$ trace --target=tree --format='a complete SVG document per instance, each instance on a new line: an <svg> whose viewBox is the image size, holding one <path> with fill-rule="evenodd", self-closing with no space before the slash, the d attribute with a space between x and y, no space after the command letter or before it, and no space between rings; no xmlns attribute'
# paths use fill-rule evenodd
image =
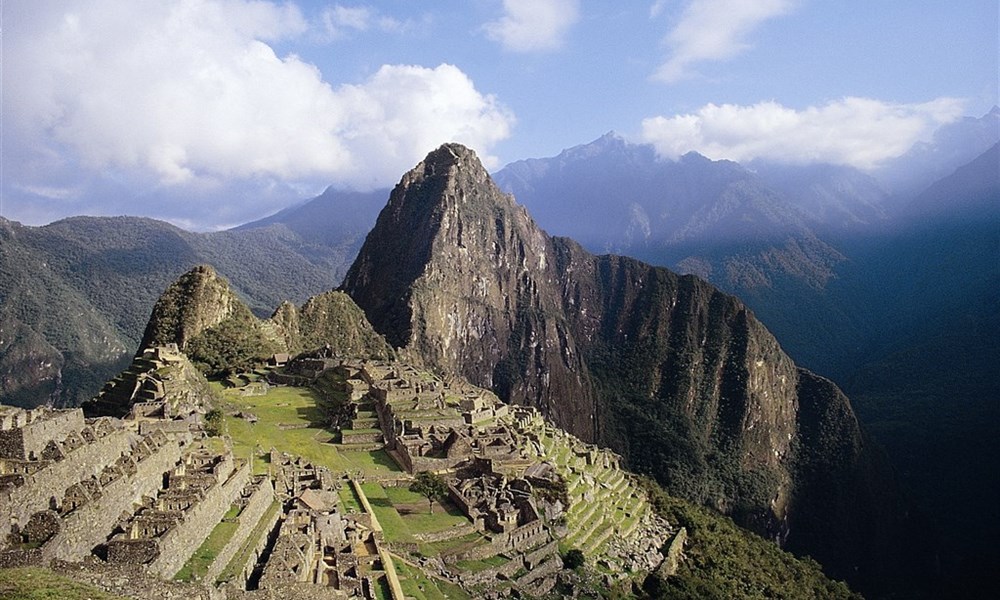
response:
<svg viewBox="0 0 1000 600"><path fill-rule="evenodd" d="M410 491L418 493L426 497L429 503L429 512L433 513L433 503L436 499L440 504L448 496L448 486L442 477L434 473L427 471L423 471L416 474L415 478L409 487Z"/></svg>
<svg viewBox="0 0 1000 600"><path fill-rule="evenodd" d="M564 566L569 569L576 569L584 564L585 560L585 556L581 550L574 548L566 552L563 556Z"/></svg>
<svg viewBox="0 0 1000 600"><path fill-rule="evenodd" d="M212 409L205 414L204 421L205 432L210 436L218 436L222 434L224 422L223 413L218 409Z"/></svg>

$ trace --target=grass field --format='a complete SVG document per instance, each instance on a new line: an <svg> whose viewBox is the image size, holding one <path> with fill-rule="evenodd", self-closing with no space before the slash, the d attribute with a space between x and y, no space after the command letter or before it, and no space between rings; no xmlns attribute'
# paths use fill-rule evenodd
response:
<svg viewBox="0 0 1000 600"><path fill-rule="evenodd" d="M201 545L176 575L175 579L181 581L196 581L202 579L215 559L235 533L239 526L239 522L227 521L220 521Z"/></svg>
<svg viewBox="0 0 1000 600"><path fill-rule="evenodd" d="M216 382L217 389L226 403L225 414L226 430L233 440L235 454L248 458L253 452L266 453L273 447L327 467L335 473L352 473L361 472L372 475L400 472L399 466L383 451L343 451L330 442L335 435L326 425L329 419L323 407L324 402L319 393L309 388L291 387L271 387L265 396L241 396L237 389L225 389ZM254 414L258 420L254 423L228 415L237 411ZM254 460L254 473L267 473L267 463L258 456Z"/></svg>
<svg viewBox="0 0 1000 600"><path fill-rule="evenodd" d="M477 572L492 568L498 567L510 562L510 559L500 556L493 556L485 559L471 560L466 560L458 561L455 565L462 569L473 572Z"/></svg>
<svg viewBox="0 0 1000 600"><path fill-rule="evenodd" d="M412 542L416 541L415 534L439 532L467 524L468 520L460 511L449 502L442 503L435 501L433 505L433 512L428 511L428 503L426 498L405 488L385 487L376 482L367 482L362 484L362 488L385 531L386 539L390 541Z"/></svg>
<svg viewBox="0 0 1000 600"><path fill-rule="evenodd" d="M0 598L7 600L125 600L120 596L109 594L101 591L96 587L75 582L58 575L47 569L33 568L12 568L10 569L0 569Z"/></svg>
<svg viewBox="0 0 1000 600"><path fill-rule="evenodd" d="M460 587L454 584L437 579L428 577L418 569L397 558L393 562L400 578L400 584L405 594L417 600L464 600L472 597Z"/></svg>

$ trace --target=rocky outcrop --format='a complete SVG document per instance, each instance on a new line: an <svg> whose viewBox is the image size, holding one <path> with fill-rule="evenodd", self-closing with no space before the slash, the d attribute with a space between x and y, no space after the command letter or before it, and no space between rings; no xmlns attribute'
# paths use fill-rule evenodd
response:
<svg viewBox="0 0 1000 600"><path fill-rule="evenodd" d="M163 293L155 305L139 348L139 354L147 348L175 343L183 352L190 341L206 330L218 325L242 308L250 312L231 289L227 281L220 277L210 265L199 265L184 274Z"/></svg>
<svg viewBox="0 0 1000 600"><path fill-rule="evenodd" d="M564 300L558 285L556 245L510 197L497 190L473 152L456 145L443 146L405 176L393 192L342 286L390 343L435 368L464 375L475 384L497 390L504 399L539 406L565 428L586 439L593 439L594 388L563 309Z"/></svg>
<svg viewBox="0 0 1000 600"><path fill-rule="evenodd" d="M156 303L144 336L143 347L137 358L148 348L174 344L208 375L247 371L277 352L294 354L328 346L337 354L388 359L393 351L383 337L374 331L357 305L343 292L331 291L312 297L300 308L287 301L280 304L269 320L257 319L224 279L217 275L212 267L203 265L194 268L169 287Z"/></svg>
<svg viewBox="0 0 1000 600"><path fill-rule="evenodd" d="M591 255L570 239L549 237L512 198L500 192L471 150L448 143L432 153L398 183L341 287L363 308L373 326L396 347L429 367L464 376L477 385L493 388L504 400L537 406L559 425L582 438L609 446L624 455L633 469L652 474L675 493L717 507L753 529L779 541L797 534L789 523L807 523L811 541L819 530L832 533L847 525L851 510L828 514L798 512L796 507L840 489L864 494L872 507L883 501L859 484L873 464L849 403L832 383L801 371L781 349L775 339L742 303L694 276L682 276L625 257ZM846 561L857 549L852 541L825 553L833 562ZM837 474L817 476L803 465L814 464L817 456ZM815 432L832 430L837 439L853 442L826 446Z"/></svg>

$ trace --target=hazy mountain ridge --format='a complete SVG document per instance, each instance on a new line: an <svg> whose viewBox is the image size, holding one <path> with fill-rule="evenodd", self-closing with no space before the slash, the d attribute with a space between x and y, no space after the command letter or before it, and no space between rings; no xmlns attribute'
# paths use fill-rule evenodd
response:
<svg viewBox="0 0 1000 600"><path fill-rule="evenodd" d="M964 593L974 593L982 571L996 553L988 540L1000 523L993 510L1000 497L992 472L999 459L986 441L996 437L998 380L994 365L1000 362L998 291L1000 284L1000 156L996 110L981 119L970 119L950 132L955 149L964 127L985 136L966 140L962 153L992 139L993 146L910 198L883 191L871 178L840 167L779 167L753 164L753 171L790 203L803 197L809 233L784 240L757 239L740 244L713 243L654 252L619 232L619 241L629 254L704 276L747 302L796 359L836 378L860 404L859 413L885 444L927 513L941 520L949 542L943 549L946 577ZM587 202L587 196L564 193L553 179L545 184L552 196L532 196L532 186L522 183L532 204ZM620 196L610 215L631 211L630 198ZM573 222L555 222L557 233L567 233ZM831 209L824 212L813 201L818 194ZM977 532L966 537L955 532L962 530ZM845 202L852 211L839 210ZM578 190L571 181L566 190Z"/></svg>
<svg viewBox="0 0 1000 600"><path fill-rule="evenodd" d="M927 188L937 180L948 176L956 169L976 158L1000 140L1000 107L995 106L982 117L965 117L939 128L929 141L918 142L903 155L883 165L876 173L899 200L905 203L907 199Z"/></svg>
<svg viewBox="0 0 1000 600"><path fill-rule="evenodd" d="M74 217L36 228L4 220L0 221L0 287L4 292L0 298L3 327L18 330L0 349L0 395L12 402L31 406L49 401L59 404L77 404L93 396L101 385L122 369L139 346L152 307L161 291L182 273L199 263L211 263L229 277L253 311L267 316L285 297L298 302L336 285L337 259L328 250L306 246L296 234L280 227L196 234L153 219L126 217Z"/></svg>
<svg viewBox="0 0 1000 600"><path fill-rule="evenodd" d="M896 528L900 514L879 508L894 495L890 477L864 439L848 401L831 382L799 370L745 306L702 281L618 256L593 256L571 240L546 236L522 207L498 189L472 152L458 145L444 145L401 179L342 285L392 344L430 367L462 375L512 401L538 406L564 429L622 452L636 469L653 474L677 494L713 504L759 532L803 546L838 575L867 579L875 550L855 509L879 515L885 531ZM848 489L865 499L834 514L798 511L841 489Z"/></svg>

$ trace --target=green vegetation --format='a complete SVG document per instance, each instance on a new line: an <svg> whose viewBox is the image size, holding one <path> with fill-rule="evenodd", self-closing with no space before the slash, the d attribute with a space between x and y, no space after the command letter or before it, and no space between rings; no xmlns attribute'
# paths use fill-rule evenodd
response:
<svg viewBox="0 0 1000 600"><path fill-rule="evenodd" d="M223 520L219 522L209 535L174 578L180 581L200 581L205 575L215 559L235 533L239 526L239 522Z"/></svg>
<svg viewBox="0 0 1000 600"><path fill-rule="evenodd" d="M473 532L458 537L420 545L420 553L426 556L438 556L470 549L478 545L486 543L488 541L483 535L478 532Z"/></svg>
<svg viewBox="0 0 1000 600"><path fill-rule="evenodd" d="M407 596L420 600L464 600L470 598L469 594L460 587L454 584L434 578L428 577L423 571L410 565L398 557L394 557L394 563L399 576L402 589Z"/></svg>
<svg viewBox="0 0 1000 600"><path fill-rule="evenodd" d="M218 436L222 434L224 430L224 418L223 414L219 409L215 408L210 410L206 413L204 418L205 432L210 436Z"/></svg>
<svg viewBox="0 0 1000 600"><path fill-rule="evenodd" d="M345 485L340 488L338 493L342 507L345 513L361 513L363 510L360 500L352 486Z"/></svg>
<svg viewBox="0 0 1000 600"><path fill-rule="evenodd" d="M234 452L243 458L266 453L272 448L302 457L337 472L383 475L402 472L398 466L383 450L347 451L332 442L336 434L329 427L333 405L344 400L328 378L322 388L271 386L264 396L242 396L238 388L225 389L221 382L213 382L212 386L223 399L226 428L234 443ZM258 418L256 423L232 416L237 412L250 412ZM254 460L255 473L267 473L267 465L264 461Z"/></svg>
<svg viewBox="0 0 1000 600"><path fill-rule="evenodd" d="M641 479L654 510L673 524L685 527L689 535L679 572L665 581L654 575L647 578L644 588L651 598L710 599L761 598L830 599L861 599L843 583L830 580L823 573L819 564L810 559L800 559L778 548L775 544L737 526L731 520L708 509L671 496L648 477Z"/></svg>
<svg viewBox="0 0 1000 600"><path fill-rule="evenodd" d="M479 572L485 570L502 566L510 561L511 559L498 555L482 559L457 561L456 565L461 569L472 572Z"/></svg>
<svg viewBox="0 0 1000 600"><path fill-rule="evenodd" d="M209 328L192 338L185 347L185 352L189 357L206 375L220 377L253 370L280 349L264 335L259 322L245 305L237 303L232 314L216 326Z"/></svg>
<svg viewBox="0 0 1000 600"><path fill-rule="evenodd" d="M425 497L428 501L428 512L433 512L433 501L441 502L447 497L448 489L447 485L443 479L437 474L426 471L423 471L416 474L414 480L410 485L409 490Z"/></svg>
<svg viewBox="0 0 1000 600"><path fill-rule="evenodd" d="M55 574L51 570L31 567L32 568L20 568L0 569L0 598L7 600L125 600L120 596L106 593L94 586L78 583L60 575Z"/></svg>
<svg viewBox="0 0 1000 600"><path fill-rule="evenodd" d="M365 482L361 486L376 516L384 531L385 539L390 542L415 542L413 535L389 499L383 487L376 482Z"/></svg>
<svg viewBox="0 0 1000 600"><path fill-rule="evenodd" d="M346 293L334 290L320 294L309 299L303 306L299 314L299 327L302 349L309 350L321 347L326 343L344 352L352 355L384 359L393 357L393 352L383 337L374 331L362 311Z"/></svg>
<svg viewBox="0 0 1000 600"><path fill-rule="evenodd" d="M585 563L585 557L582 551L576 548L572 548L562 555L564 566L569 569L576 569Z"/></svg>
<svg viewBox="0 0 1000 600"><path fill-rule="evenodd" d="M376 584L374 589L376 600L392 600L391 592L387 577L381 576L376 578Z"/></svg>
<svg viewBox="0 0 1000 600"><path fill-rule="evenodd" d="M238 455L246 457L253 452L267 452L273 447L328 467L335 471L346 471L358 468L355 462L345 459L333 445L326 443L332 436L332 432L325 428L325 422L328 418L320 407L318 393L308 388L284 387L272 387L265 396L242 397L237 390L223 390L220 383L213 383L222 396L227 412L245 411L257 415L258 421L254 423L227 415L225 419L227 429L234 442L234 450ZM260 472L266 472L266 464L255 462L255 468Z"/></svg>

